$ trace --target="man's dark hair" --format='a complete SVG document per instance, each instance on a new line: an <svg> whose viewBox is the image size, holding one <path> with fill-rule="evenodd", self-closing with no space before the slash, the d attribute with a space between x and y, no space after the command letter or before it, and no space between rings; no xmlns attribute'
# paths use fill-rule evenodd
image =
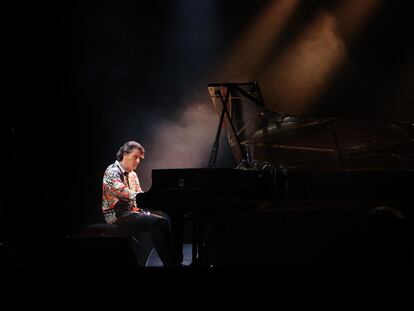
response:
<svg viewBox="0 0 414 311"><path fill-rule="evenodd" d="M134 141L128 141L122 146L121 146L116 155L118 161L122 161L124 156L124 154L128 154L132 152L134 149L138 149L139 150L144 154L145 152L144 148L138 142Z"/></svg>

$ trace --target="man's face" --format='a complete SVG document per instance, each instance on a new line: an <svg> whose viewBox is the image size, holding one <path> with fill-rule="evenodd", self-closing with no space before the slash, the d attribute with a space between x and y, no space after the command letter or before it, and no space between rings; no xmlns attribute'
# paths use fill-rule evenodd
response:
<svg viewBox="0 0 414 311"><path fill-rule="evenodd" d="M122 164L125 170L129 172L136 169L140 163L140 161L144 158L144 154L138 149L133 149L129 154L125 153L123 157Z"/></svg>

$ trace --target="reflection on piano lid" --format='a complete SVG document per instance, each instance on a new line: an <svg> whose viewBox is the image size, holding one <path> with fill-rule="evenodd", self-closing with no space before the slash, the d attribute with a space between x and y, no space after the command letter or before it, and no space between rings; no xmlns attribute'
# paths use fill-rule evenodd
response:
<svg viewBox="0 0 414 311"><path fill-rule="evenodd" d="M310 117L289 115L267 108L263 100L258 84L254 82L246 83L212 83L207 86L214 106L220 114L224 105L230 114L223 119L227 136L237 167L256 169L265 166L282 166L294 169L329 170L327 171L365 169L414 169L414 125L406 122L376 122L344 119L333 117ZM248 158L250 163L245 163Z"/></svg>

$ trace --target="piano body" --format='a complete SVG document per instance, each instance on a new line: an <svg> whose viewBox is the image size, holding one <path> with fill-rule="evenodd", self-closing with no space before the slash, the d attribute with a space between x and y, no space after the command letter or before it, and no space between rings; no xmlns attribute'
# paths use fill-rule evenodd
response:
<svg viewBox="0 0 414 311"><path fill-rule="evenodd" d="M214 83L207 86L220 120L208 167L188 169L164 169L152 170L152 189L136 198L141 203L168 212L191 213L192 228L193 263L197 265L295 267L346 266L359 266L389 264L413 264L414 256L413 226L414 142L414 124L402 122L381 123L328 117L317 118L287 115L265 107L257 82L243 83ZM216 168L216 159L223 128L235 160L235 168Z"/></svg>

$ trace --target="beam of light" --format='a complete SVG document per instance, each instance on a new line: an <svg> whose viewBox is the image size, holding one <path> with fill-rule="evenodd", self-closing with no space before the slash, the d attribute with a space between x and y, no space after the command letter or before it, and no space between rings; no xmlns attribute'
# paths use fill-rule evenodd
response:
<svg viewBox="0 0 414 311"><path fill-rule="evenodd" d="M303 33L279 57L260 78L264 94L268 105L276 110L300 115L309 113L317 102L320 96L328 87L332 79L347 59L346 40L354 38L379 6L381 0L369 0L365 1L353 0L340 2L333 13L321 11Z"/></svg>
<svg viewBox="0 0 414 311"><path fill-rule="evenodd" d="M141 181L144 191L151 183L148 177L150 173L147 169L166 168L179 168L206 167L211 150L218 121L216 114L206 92L197 93L189 96L187 106L183 111L179 120L164 121L153 125L151 129L153 133L150 145L146 146L148 155L141 168ZM254 25L234 46L222 67L224 73L233 75L232 70L242 71L235 74L254 75L264 60L268 55L274 41L283 29L300 0L280 0L273 2L262 15L258 17ZM176 26L174 34L171 38L180 51L185 51L190 48L194 51L194 44L200 45L192 36L194 28L205 29L202 41L214 46L214 40L218 35L218 29L212 21L216 22L213 7L214 1L206 1L201 3L184 1L175 7L176 11ZM204 43L200 48L206 47L206 43Z"/></svg>
<svg viewBox="0 0 414 311"><path fill-rule="evenodd" d="M295 40L293 44L284 51L260 78L263 92L268 106L283 112L297 114L306 114L310 105L316 101L319 95L326 86L334 70L342 61L346 55L346 50L343 41L338 37L336 29L336 20L333 15L322 11L306 30Z"/></svg>
<svg viewBox="0 0 414 311"><path fill-rule="evenodd" d="M284 29L287 23L297 7L299 0L280 0L271 2L255 20L252 25L236 42L230 49L223 63L220 74L222 81L239 79L240 80L253 80L271 51L271 49Z"/></svg>
<svg viewBox="0 0 414 311"><path fill-rule="evenodd" d="M184 110L178 120L165 120L161 122L154 123L149 130L154 133L150 144L146 146L147 154L141 170L141 181L143 189L146 191L151 182L148 178L152 169L163 169L203 167L207 166L213 140L215 135L214 130L218 123L216 115L213 112L213 106L206 105L203 101L197 102L193 99L190 105Z"/></svg>
<svg viewBox="0 0 414 311"><path fill-rule="evenodd" d="M146 157L139 169L141 182L143 189L147 190L152 186L151 169L164 169L202 167L208 166L208 157L213 141L218 121L208 96L207 83L203 83L200 87L202 78L200 73L207 67L214 55L212 47L216 46L219 35L217 9L218 2L214 0L199 0L195 1L182 0L174 1L166 45L167 47L165 55L168 65L160 75L160 80L167 76L167 84L180 89L174 92L174 98L167 98L168 105L174 104L178 118L172 118L164 115L158 118L148 126L148 130L151 134L146 145ZM185 96L183 100L176 98Z"/></svg>
<svg viewBox="0 0 414 311"><path fill-rule="evenodd" d="M181 0L176 2L172 7L174 15L170 25L169 45L176 46L183 51L190 49L200 48L204 49L214 45L214 41L218 30L217 27L217 5L216 1L210 0L203 0L193 1ZM202 33L202 36L195 36L195 33Z"/></svg>

